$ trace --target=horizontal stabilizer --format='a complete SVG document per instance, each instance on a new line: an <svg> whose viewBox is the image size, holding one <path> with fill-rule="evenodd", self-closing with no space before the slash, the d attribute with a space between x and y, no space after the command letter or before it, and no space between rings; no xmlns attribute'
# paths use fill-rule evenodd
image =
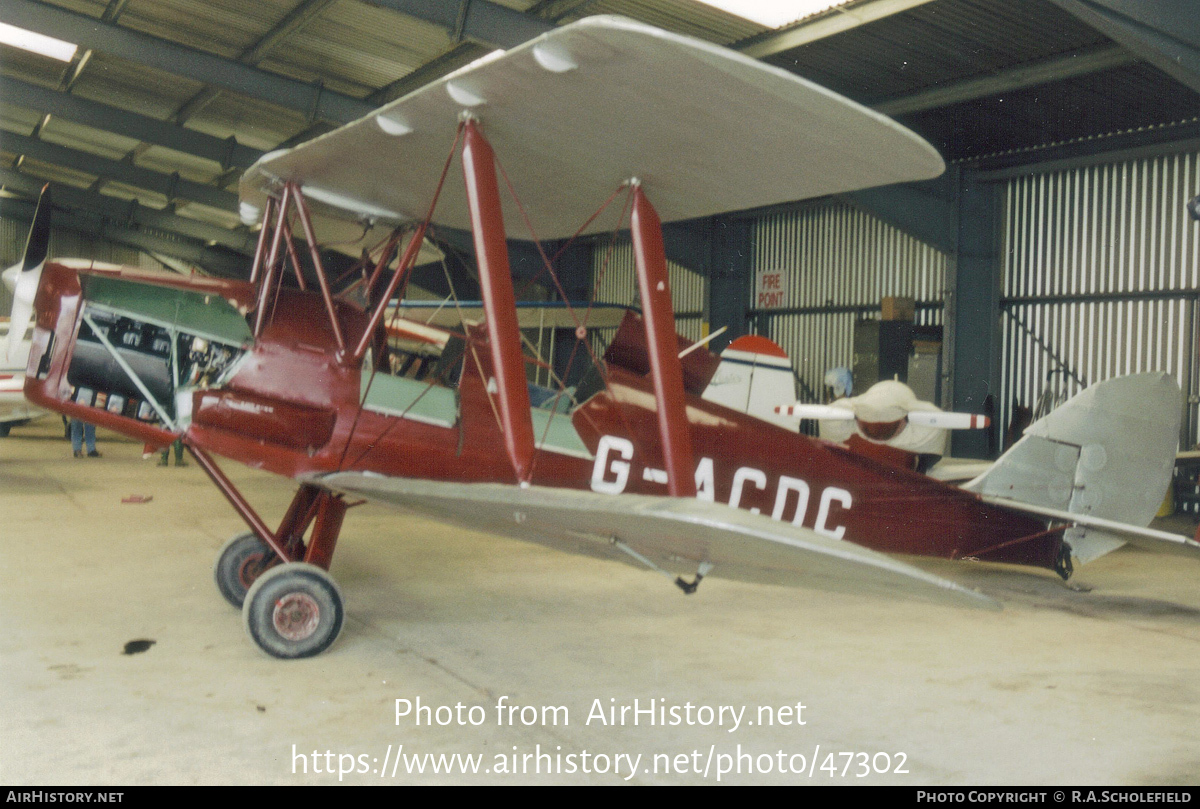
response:
<svg viewBox="0 0 1200 809"><path fill-rule="evenodd" d="M955 604L998 609L1000 604L983 595L860 546L728 506L691 499L633 495L608 495L572 490L492 484L451 484L344 471L320 477L309 482L337 491L374 500L461 525L495 531L562 550L630 563L640 556L665 571L685 576L700 572L716 577L772 584L808 586L851 592L902 593Z"/></svg>
<svg viewBox="0 0 1200 809"><path fill-rule="evenodd" d="M1127 543L1145 550L1168 553L1200 559L1200 542L1179 534L1135 526L1111 520L1085 516L1055 509L1021 504L1001 498L983 497L984 501L1003 507L1060 521L1073 523L1077 526L1086 529L1089 538L1107 537L1118 545Z"/></svg>

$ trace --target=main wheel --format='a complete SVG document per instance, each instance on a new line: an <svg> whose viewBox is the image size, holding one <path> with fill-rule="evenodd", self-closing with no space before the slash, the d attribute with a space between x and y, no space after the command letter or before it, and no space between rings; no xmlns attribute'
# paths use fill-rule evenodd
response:
<svg viewBox="0 0 1200 809"><path fill-rule="evenodd" d="M218 555L214 568L214 576L217 587L222 596L233 606L242 608L247 592L256 579L278 560L278 556L261 540L253 532L245 532L230 539L222 548Z"/></svg>
<svg viewBox="0 0 1200 809"><path fill-rule="evenodd" d="M326 571L307 563L289 563L272 568L257 579L247 592L243 609L244 624L248 634L263 651L277 658L290 659L314 656L331 646L340 633L344 620L343 600L339 588Z"/></svg>

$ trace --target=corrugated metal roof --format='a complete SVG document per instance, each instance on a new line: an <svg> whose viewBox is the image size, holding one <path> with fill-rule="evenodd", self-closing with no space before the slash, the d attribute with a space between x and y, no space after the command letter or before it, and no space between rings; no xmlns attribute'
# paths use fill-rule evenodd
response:
<svg viewBox="0 0 1200 809"><path fill-rule="evenodd" d="M1121 50L1107 37L1046 0L937 0L877 22L770 57L769 61L870 105L972 81L985 81L1011 72L1105 49ZM948 158L957 160L1131 129L1189 120L1200 114L1200 96L1131 54L1126 65L1077 77L1041 82L1027 88L1002 91L916 113L898 115L899 120L928 137Z"/></svg>
<svg viewBox="0 0 1200 809"><path fill-rule="evenodd" d="M689 0L597 0L597 2L581 4L582 13L572 15L571 19L594 14L614 14L628 17L676 32L719 44L727 45L767 30L762 26L711 6Z"/></svg>
<svg viewBox="0 0 1200 809"><path fill-rule="evenodd" d="M178 109L182 101L204 89L205 83L183 77L152 70L112 54L95 52L71 89L74 95L162 120L169 119ZM47 87L58 87L59 81L44 82Z"/></svg>
<svg viewBox="0 0 1200 809"><path fill-rule="evenodd" d="M1200 95L1147 64L1049 0L933 0L768 57L769 61L868 104L892 104L932 91L983 85L985 90L900 114L900 120L926 135L951 160L978 157L1200 117ZM473 41L470 17L458 18L458 2L428 5L426 20L388 8L385 0L7 0L73 12L104 23L223 58L229 63L304 83L313 101L339 95L374 107L487 52L492 46ZM288 103L268 93L241 92L207 83L204 75L180 75L150 66L138 53L111 47L90 53L81 69L5 47L0 52L0 75L105 104L117 115L126 110L264 151L308 137L332 127L304 103ZM29 158L14 170L20 156L7 132L67 145L78 153L131 162L138 167L232 190L237 174L209 158L185 154L178 148L147 144L60 116L55 109L28 109L9 104L0 106L0 159L5 170L29 175L25 188L47 179L160 208L168 203L162 192ZM519 13L549 26L592 14L619 14L719 44L742 46L777 37L761 26L691 0L493 0L499 11ZM1117 54L1118 64L1089 74L997 90L988 84L1017 71L1097 51ZM870 7L872 0L851 0L798 24L796 28L846 20ZM178 214L231 223L235 214L179 198Z"/></svg>
<svg viewBox="0 0 1200 809"><path fill-rule="evenodd" d="M263 68L307 81L322 78L328 87L359 97L365 97L375 90L401 78L454 44L449 32L437 26L418 20L400 18L396 13L354 0L337 0L310 24L288 38L285 47L276 47L261 64Z"/></svg>
<svg viewBox="0 0 1200 809"><path fill-rule="evenodd" d="M952 159L979 158L1001 153L1034 150L1040 147L1199 119L1200 108L1193 94L1163 92L1164 75L1148 65L1135 65L985 98L900 118L903 122L921 132Z"/></svg>
<svg viewBox="0 0 1200 809"><path fill-rule="evenodd" d="M1104 36L1044 0L938 0L868 25L775 56L768 60L863 102L868 103L995 72L1108 41Z"/></svg>
<svg viewBox="0 0 1200 809"><path fill-rule="evenodd" d="M234 59L255 44L263 32L278 23L294 4L288 0L256 0L252 3L236 0L129 0L118 20L123 27Z"/></svg>

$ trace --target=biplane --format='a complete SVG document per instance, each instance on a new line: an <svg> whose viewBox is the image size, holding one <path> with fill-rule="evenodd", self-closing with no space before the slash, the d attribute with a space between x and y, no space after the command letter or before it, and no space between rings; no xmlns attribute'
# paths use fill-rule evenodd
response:
<svg viewBox="0 0 1200 809"><path fill-rule="evenodd" d="M676 334L660 223L938 175L945 166L931 146L894 122L794 75L719 47L619 18L593 16L446 76L334 132L261 159L240 181L243 213L263 224L247 282L101 272L84 261L48 261L41 273L25 392L36 403L158 446L180 439L249 528L220 551L214 574L222 596L241 608L248 633L265 652L283 659L316 655L334 643L345 617L342 593L328 572L350 501L361 498L653 570L691 593L707 575L778 584L814 584L915 593L963 604L996 607L990 598L890 557L896 553L1009 562L1069 573L1073 551L1087 535L1119 530L1077 502L1117 461L1088 444L1068 449L1055 422L972 492L703 399L720 360ZM560 297L558 314L574 342L564 367L552 367L525 349L506 241L562 242L628 228L636 261L639 307L622 312L598 341L598 307ZM443 233L469 231L483 303L440 324L400 305L423 244ZM1160 449L1175 449L1178 401L1121 414L1146 427L1131 455L1146 485L1103 489L1139 510L1162 495ZM297 493L278 523L267 522L224 473L217 456L295 479ZM324 267L319 247L353 237L371 242L359 261L338 279ZM1200 546L1181 537L1134 531L1134 539L1193 554ZM545 250L545 278L556 288L555 255ZM1164 377L1153 379L1154 395L1178 396Z"/></svg>

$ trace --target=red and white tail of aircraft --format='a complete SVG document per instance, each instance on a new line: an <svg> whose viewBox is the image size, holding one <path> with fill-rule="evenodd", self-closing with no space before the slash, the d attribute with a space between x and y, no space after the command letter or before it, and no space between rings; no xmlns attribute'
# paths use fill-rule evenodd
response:
<svg viewBox="0 0 1200 809"><path fill-rule="evenodd" d="M765 421L793 430L797 428L798 420L778 412L776 405L780 402L796 400L796 383L790 359L781 347L767 338L756 335L746 335L733 340L720 354L720 365L701 398L750 415Z"/></svg>

